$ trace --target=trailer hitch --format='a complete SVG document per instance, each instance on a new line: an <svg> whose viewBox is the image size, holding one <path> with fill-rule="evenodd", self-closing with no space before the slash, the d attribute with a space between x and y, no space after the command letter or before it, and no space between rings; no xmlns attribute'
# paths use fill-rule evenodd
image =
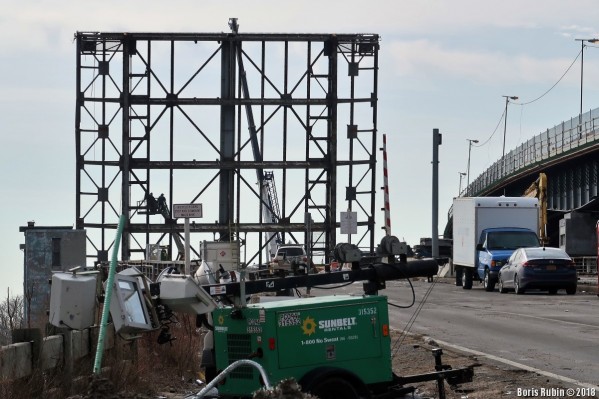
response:
<svg viewBox="0 0 599 399"><path fill-rule="evenodd" d="M435 380L437 381L438 389L438 399L446 399L444 381L446 380L452 387L463 383L472 382L474 373L473 366L470 366L462 368L454 369L449 365L444 365L442 362L442 355L443 353L441 348L437 348L432 351L435 361L435 372L433 372L408 376L397 376L397 382L402 385Z"/></svg>

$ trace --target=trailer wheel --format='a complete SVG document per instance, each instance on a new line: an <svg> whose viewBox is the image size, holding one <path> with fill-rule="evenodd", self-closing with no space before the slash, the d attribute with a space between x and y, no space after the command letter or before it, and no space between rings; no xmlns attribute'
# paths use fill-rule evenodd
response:
<svg viewBox="0 0 599 399"><path fill-rule="evenodd" d="M360 397L354 386L346 380L338 377L331 377L320 382L311 389L311 393L321 399L336 399L340 398L347 399L359 399Z"/></svg>
<svg viewBox="0 0 599 399"><path fill-rule="evenodd" d="M462 288L466 290L468 290L472 288L473 280L473 275L472 270L468 268L464 268L462 272Z"/></svg>

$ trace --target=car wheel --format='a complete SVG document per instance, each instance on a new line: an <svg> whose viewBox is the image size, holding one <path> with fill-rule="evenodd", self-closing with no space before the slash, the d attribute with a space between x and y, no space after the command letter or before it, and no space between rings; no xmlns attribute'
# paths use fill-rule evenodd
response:
<svg viewBox="0 0 599 399"><path fill-rule="evenodd" d="M488 292L490 292L494 291L495 286L495 282L491 277L488 269L485 269L484 278L483 282L485 290Z"/></svg>
<svg viewBox="0 0 599 399"><path fill-rule="evenodd" d="M572 287L570 287L566 288L566 294L568 295L572 295L576 294L577 290L576 286Z"/></svg>
<svg viewBox="0 0 599 399"><path fill-rule="evenodd" d="M548 291L549 295L556 295L558 291L558 289L554 289L556 288L553 289L549 289Z"/></svg>
<svg viewBox="0 0 599 399"><path fill-rule="evenodd" d="M499 292L503 294L503 293L507 293L508 290L504 287L503 279L502 279L500 275L499 280Z"/></svg>
<svg viewBox="0 0 599 399"><path fill-rule="evenodd" d="M515 292L517 295L521 295L524 294L524 290L521 286L518 276L515 276L514 279L514 286Z"/></svg>

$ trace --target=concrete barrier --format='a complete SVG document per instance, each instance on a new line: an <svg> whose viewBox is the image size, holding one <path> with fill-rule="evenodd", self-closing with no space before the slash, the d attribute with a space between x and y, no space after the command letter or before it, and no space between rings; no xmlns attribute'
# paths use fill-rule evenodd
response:
<svg viewBox="0 0 599 399"><path fill-rule="evenodd" d="M31 375L33 370L32 365L32 351L33 345L30 343L18 343L2 347L0 350L0 378L5 379L17 379Z"/></svg>
<svg viewBox="0 0 599 399"><path fill-rule="evenodd" d="M0 380L14 380L32 375L36 369L47 370L63 365L67 372L73 371L73 363L77 360L89 356L95 356L95 349L97 345L97 327L88 329L77 331L66 331L61 334L53 335L42 338L40 342L33 340L26 342L20 342L0 347ZM114 329L108 328L104 348L108 350L115 347L115 336ZM42 336L38 334L26 334L22 337L33 336Z"/></svg>

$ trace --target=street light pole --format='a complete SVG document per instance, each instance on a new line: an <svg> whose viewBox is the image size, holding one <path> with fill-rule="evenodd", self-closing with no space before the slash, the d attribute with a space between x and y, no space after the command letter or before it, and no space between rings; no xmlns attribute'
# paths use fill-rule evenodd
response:
<svg viewBox="0 0 599 399"><path fill-rule="evenodd" d="M467 139L469 143L468 159L467 170L467 184L466 186L468 189L469 185L469 179L470 167L471 149L473 143L477 143L480 141L473 139Z"/></svg>
<svg viewBox="0 0 599 399"><path fill-rule="evenodd" d="M518 96L504 96L506 95L502 96L506 99L504 115L504 129L503 140L502 161L502 176L505 172L505 143L506 139L507 119L507 113L509 100L518 100Z"/></svg>
<svg viewBox="0 0 599 399"><path fill-rule="evenodd" d="M462 178L467 174L464 172L458 172L459 174L459 187L458 196L460 196L462 189Z"/></svg>
<svg viewBox="0 0 599 399"><path fill-rule="evenodd" d="M431 235L432 239L431 246L433 259L439 257L438 238L438 181L439 147L442 143L442 135L436 127L433 131L433 163L432 184L433 182L432 191L432 201L433 205L432 214L432 233Z"/></svg>
<svg viewBox="0 0 599 399"><path fill-rule="evenodd" d="M599 39L593 38L591 39L575 39L576 41L580 41L581 43L581 68L580 95L580 105L579 120L579 124L581 124L581 117L583 110L583 79L584 57L584 52L585 42L591 43L595 43L599 41Z"/></svg>

